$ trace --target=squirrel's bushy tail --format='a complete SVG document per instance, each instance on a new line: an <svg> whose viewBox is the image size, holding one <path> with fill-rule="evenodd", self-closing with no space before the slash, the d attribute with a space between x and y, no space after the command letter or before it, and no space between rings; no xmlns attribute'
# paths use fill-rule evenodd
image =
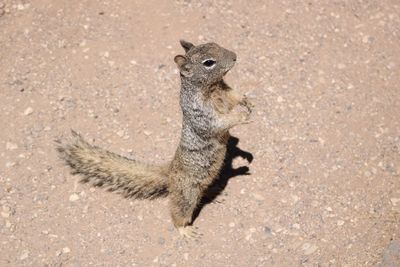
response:
<svg viewBox="0 0 400 267"><path fill-rule="evenodd" d="M68 143L57 141L58 145L57 149L61 157L72 169L72 174L81 174L83 177L80 182L88 182L96 186L104 186L110 191L115 191L122 194L126 197L132 197L141 199L146 198L154 198L168 195L167 170L167 166L154 166L144 164L108 151L88 143L76 132L72 131L73 139Z"/></svg>

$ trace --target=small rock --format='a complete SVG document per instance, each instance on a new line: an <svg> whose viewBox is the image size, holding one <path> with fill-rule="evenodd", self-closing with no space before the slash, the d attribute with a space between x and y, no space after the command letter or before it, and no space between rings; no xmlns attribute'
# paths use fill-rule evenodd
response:
<svg viewBox="0 0 400 267"><path fill-rule="evenodd" d="M302 250L304 251L304 255L310 255L314 253L316 250L317 252L318 247L316 245L308 243L306 243L302 245Z"/></svg>
<svg viewBox="0 0 400 267"><path fill-rule="evenodd" d="M261 195L257 193L253 193L253 196L256 200L261 201L265 200L265 198Z"/></svg>
<svg viewBox="0 0 400 267"><path fill-rule="evenodd" d="M123 137L125 133L123 130L121 130L117 132L117 134L119 137Z"/></svg>
<svg viewBox="0 0 400 267"><path fill-rule="evenodd" d="M366 44L366 43L370 43L373 42L374 38L370 36L367 35L362 38L362 42Z"/></svg>
<svg viewBox="0 0 400 267"><path fill-rule="evenodd" d="M235 228L235 223L234 222L230 222L229 225L229 227L233 228L234 226Z"/></svg>
<svg viewBox="0 0 400 267"><path fill-rule="evenodd" d="M264 234L269 237L273 235L273 233L270 227L266 226L264 226L263 229Z"/></svg>
<svg viewBox="0 0 400 267"><path fill-rule="evenodd" d="M345 222L342 220L338 220L337 223L338 226L340 226L344 225Z"/></svg>
<svg viewBox="0 0 400 267"><path fill-rule="evenodd" d="M164 245L165 243L165 239L163 237L159 237L158 242L160 245Z"/></svg>
<svg viewBox="0 0 400 267"><path fill-rule="evenodd" d="M300 224L296 223L291 226L295 229L300 229Z"/></svg>
<svg viewBox="0 0 400 267"><path fill-rule="evenodd" d="M396 63L392 62L390 62L386 67L391 70L395 68L396 67Z"/></svg>
<svg viewBox="0 0 400 267"><path fill-rule="evenodd" d="M393 206L398 206L396 205L400 204L400 198L391 198L390 200Z"/></svg>
<svg viewBox="0 0 400 267"><path fill-rule="evenodd" d="M3 211L0 213L3 218L9 218L10 214L9 212Z"/></svg>
<svg viewBox="0 0 400 267"><path fill-rule="evenodd" d="M7 142L6 145L6 149L9 150L14 150L18 148L18 145L14 143L10 142Z"/></svg>
<svg viewBox="0 0 400 267"><path fill-rule="evenodd" d="M62 250L63 254L71 253L69 252L71 251L69 247L64 247Z"/></svg>
<svg viewBox="0 0 400 267"><path fill-rule="evenodd" d="M381 265L378 265L383 267L386 266L398 266L398 265L400 262L400 241L398 240L392 240L386 248L383 255L383 259Z"/></svg>
<svg viewBox="0 0 400 267"><path fill-rule="evenodd" d="M33 113L33 108L31 107L29 107L25 109L24 114L26 116L27 116Z"/></svg>
<svg viewBox="0 0 400 267"><path fill-rule="evenodd" d="M149 136L153 133L151 131L145 130L142 132L147 136Z"/></svg>
<svg viewBox="0 0 400 267"><path fill-rule="evenodd" d="M277 102L280 103L284 101L283 97L282 96L278 96L277 98Z"/></svg>
<svg viewBox="0 0 400 267"><path fill-rule="evenodd" d="M25 250L24 250L21 255L20 258L20 260L24 260L28 258L29 256L29 251Z"/></svg>
<svg viewBox="0 0 400 267"><path fill-rule="evenodd" d="M130 64L135 65L137 65L137 61L133 60L132 61L131 59Z"/></svg>
<svg viewBox="0 0 400 267"><path fill-rule="evenodd" d="M5 164L7 168L10 167L14 166L17 164L14 162L6 162L6 164Z"/></svg>
<svg viewBox="0 0 400 267"><path fill-rule="evenodd" d="M184 253L183 256L185 260L188 260L189 258L189 254L188 253Z"/></svg>
<svg viewBox="0 0 400 267"><path fill-rule="evenodd" d="M78 194L74 193L70 195L69 200L69 201L74 202L78 200L80 199L78 198L80 198Z"/></svg>

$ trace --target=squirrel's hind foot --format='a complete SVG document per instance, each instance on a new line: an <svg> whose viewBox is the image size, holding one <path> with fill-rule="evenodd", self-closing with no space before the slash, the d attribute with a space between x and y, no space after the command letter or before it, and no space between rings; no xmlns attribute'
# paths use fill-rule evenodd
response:
<svg viewBox="0 0 400 267"><path fill-rule="evenodd" d="M186 226L182 227L179 227L178 230L181 236L182 237L188 240L192 240L196 241L200 239L202 235L202 234L198 232L198 228L193 226Z"/></svg>

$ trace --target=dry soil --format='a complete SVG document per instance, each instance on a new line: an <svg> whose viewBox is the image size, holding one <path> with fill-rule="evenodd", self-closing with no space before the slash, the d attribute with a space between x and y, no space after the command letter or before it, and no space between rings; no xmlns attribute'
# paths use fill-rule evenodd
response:
<svg viewBox="0 0 400 267"><path fill-rule="evenodd" d="M117 0L113 1L43 0L20 1L0 0L0 266L379 266L399 266L400 174L400 3L396 0L362 0L300 1L278 0L194 1ZM204 234L200 242L184 242L173 228L169 217L167 200L137 201L80 183L57 157L53 140L68 137L71 128L98 145L129 157L153 163L164 162L172 158L180 133L181 115L178 102L179 76L172 58L183 51L178 42L182 38L197 44L212 41L238 53L238 63L226 77L230 85L250 97L256 106L252 124L235 128L231 133L240 139L238 146L254 155L253 163L235 158L234 167L249 165L249 174L232 177L218 199L224 202L205 206L194 224Z"/></svg>

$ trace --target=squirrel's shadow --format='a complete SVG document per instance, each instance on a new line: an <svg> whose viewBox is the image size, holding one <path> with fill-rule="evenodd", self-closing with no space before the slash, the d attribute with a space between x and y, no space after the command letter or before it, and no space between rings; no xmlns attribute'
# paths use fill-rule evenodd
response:
<svg viewBox="0 0 400 267"><path fill-rule="evenodd" d="M214 181L207 189L198 206L193 215L192 222L198 217L203 207L208 204L217 200L215 199L220 195L227 185L228 181L232 178L236 176L243 175L250 175L248 166L237 167L239 168L233 168L232 164L233 160L237 157L241 157L245 159L250 163L251 163L253 159L253 155L249 152L241 150L237 145L239 143L239 139L230 135L227 145L227 150L223 166L218 177Z"/></svg>

